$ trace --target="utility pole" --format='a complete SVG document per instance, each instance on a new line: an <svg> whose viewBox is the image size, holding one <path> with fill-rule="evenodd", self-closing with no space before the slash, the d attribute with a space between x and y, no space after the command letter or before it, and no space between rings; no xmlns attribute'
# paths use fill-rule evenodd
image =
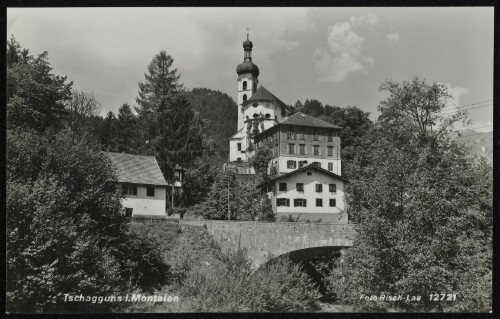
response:
<svg viewBox="0 0 500 319"><path fill-rule="evenodd" d="M175 180L175 163L173 166L172 173L173 171L172 180L172 185L171 198L172 196L171 201L172 201L171 203L171 207L174 208L174 194L175 190L174 186Z"/></svg>
<svg viewBox="0 0 500 319"><path fill-rule="evenodd" d="M228 222L230 219L230 200L229 195L230 197L229 188L229 177L228 179L227 191L228 198L227 196L228 217Z"/></svg>

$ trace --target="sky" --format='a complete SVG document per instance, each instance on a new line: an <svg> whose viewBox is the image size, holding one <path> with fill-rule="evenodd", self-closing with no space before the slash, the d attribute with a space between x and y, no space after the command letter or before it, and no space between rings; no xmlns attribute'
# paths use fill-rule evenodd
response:
<svg viewBox="0 0 500 319"><path fill-rule="evenodd" d="M124 103L135 105L139 82L144 81L144 74L152 57L163 49L174 58L174 66L181 75L181 81L186 88L205 87L226 93L236 100L236 66L243 61L242 42L246 39L247 27L253 46L253 61L260 69L259 82L287 104L295 104L296 100L316 99L325 104L340 106L356 106L369 113L374 121L378 115L377 106L387 95L379 90L381 83L389 79L397 82L410 81L415 75L429 82L438 82L446 85L454 98L449 101L452 112L457 107L468 111L472 124L467 127L481 131L491 131L493 127L493 47L494 7L446 7L378 8L372 7L332 8L7 8L7 36L14 35L24 48L35 54L47 51L54 74L69 76L74 89L93 93L102 106L101 114L117 110Z"/></svg>

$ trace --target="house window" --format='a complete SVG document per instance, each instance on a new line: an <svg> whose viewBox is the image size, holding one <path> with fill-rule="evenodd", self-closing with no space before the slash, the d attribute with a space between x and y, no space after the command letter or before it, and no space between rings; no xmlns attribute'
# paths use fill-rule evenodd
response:
<svg viewBox="0 0 500 319"><path fill-rule="evenodd" d="M296 183L296 189L298 192L302 192L304 191L304 187L303 183Z"/></svg>
<svg viewBox="0 0 500 319"><path fill-rule="evenodd" d="M238 151L241 151L241 143L237 143L237 147Z"/></svg>
<svg viewBox="0 0 500 319"><path fill-rule="evenodd" d="M319 134L316 132L314 132L313 137L314 142L315 141L319 141Z"/></svg>
<svg viewBox="0 0 500 319"><path fill-rule="evenodd" d="M322 192L322 184L316 184L316 192Z"/></svg>
<svg viewBox="0 0 500 319"><path fill-rule="evenodd" d="M237 162L241 162L241 158L239 156L237 159Z"/></svg>
<svg viewBox="0 0 500 319"><path fill-rule="evenodd" d="M279 191L287 191L287 184L285 183L279 183Z"/></svg>
<svg viewBox="0 0 500 319"><path fill-rule="evenodd" d="M286 115L286 113L284 109L282 109L281 114L282 117L285 117Z"/></svg>
<svg viewBox="0 0 500 319"><path fill-rule="evenodd" d="M247 96L245 93L243 96L243 102L246 102L247 100Z"/></svg>
<svg viewBox="0 0 500 319"><path fill-rule="evenodd" d="M332 207L336 207L336 199L329 199L329 206Z"/></svg>
<svg viewBox="0 0 500 319"><path fill-rule="evenodd" d="M317 198L316 201L316 205L317 207L321 207L323 206L323 202L321 198Z"/></svg>
<svg viewBox="0 0 500 319"><path fill-rule="evenodd" d="M334 163L330 162L328 164L328 169L329 171L333 171L333 164Z"/></svg>
<svg viewBox="0 0 500 319"><path fill-rule="evenodd" d="M298 199L294 199L294 207L305 207L307 206L306 201L306 199L296 198Z"/></svg>
<svg viewBox="0 0 500 319"><path fill-rule="evenodd" d="M305 155L305 144L300 144L299 147L299 152L301 155Z"/></svg>
<svg viewBox="0 0 500 319"><path fill-rule="evenodd" d="M253 84L253 91L256 91L257 87L257 85L255 81Z"/></svg>
<svg viewBox="0 0 500 319"><path fill-rule="evenodd" d="M294 154L294 144L289 144L289 154Z"/></svg>
<svg viewBox="0 0 500 319"><path fill-rule="evenodd" d="M319 145L314 145L313 148L313 155L319 155Z"/></svg>
<svg viewBox="0 0 500 319"><path fill-rule="evenodd" d="M285 198L277 198L277 206L290 206L290 202L289 199Z"/></svg>
<svg viewBox="0 0 500 319"><path fill-rule="evenodd" d="M336 184L329 184L329 191L335 193L336 191Z"/></svg>
<svg viewBox="0 0 500 319"><path fill-rule="evenodd" d="M307 174L308 175L312 175L312 172L308 171Z"/></svg>
<svg viewBox="0 0 500 319"><path fill-rule="evenodd" d="M317 167L321 168L321 163L319 162L312 162L312 166L313 165Z"/></svg>
<svg viewBox="0 0 500 319"><path fill-rule="evenodd" d="M301 168L307 165L307 161L299 161L299 168Z"/></svg>
<svg viewBox="0 0 500 319"><path fill-rule="evenodd" d="M278 147L280 146L276 145L275 144L274 150L275 148L275 155L279 155L279 148Z"/></svg>
<svg viewBox="0 0 500 319"><path fill-rule="evenodd" d="M288 131L288 139L292 139L294 140L296 139L296 135L294 131Z"/></svg>
<svg viewBox="0 0 500 319"><path fill-rule="evenodd" d="M266 115L265 113L265 118L268 119L269 119L271 115L268 113Z"/></svg>
<svg viewBox="0 0 500 319"><path fill-rule="evenodd" d="M254 113L253 118L257 118L260 116L256 113Z"/></svg>
<svg viewBox="0 0 500 319"><path fill-rule="evenodd" d="M122 185L122 194L127 195L137 195L137 187L132 185Z"/></svg>
<svg viewBox="0 0 500 319"><path fill-rule="evenodd" d="M155 191L154 187L147 187L147 193L146 195L150 197L154 197L155 195Z"/></svg>
<svg viewBox="0 0 500 319"><path fill-rule="evenodd" d="M243 90L247 90L247 81L243 81Z"/></svg>
<svg viewBox="0 0 500 319"><path fill-rule="evenodd" d="M128 217L132 217L133 213L133 208L129 208L125 207L125 215Z"/></svg>
<svg viewBox="0 0 500 319"><path fill-rule="evenodd" d="M298 139L300 140L304 140L305 138L304 137L304 133L301 132L296 135L298 135Z"/></svg>
<svg viewBox="0 0 500 319"><path fill-rule="evenodd" d="M333 138L332 134L328 134L328 142L333 142Z"/></svg>
<svg viewBox="0 0 500 319"><path fill-rule="evenodd" d="M255 109L258 105L258 103L254 103L253 106Z"/></svg>
<svg viewBox="0 0 500 319"><path fill-rule="evenodd" d="M327 149L327 155L329 156L333 156L333 148L332 146L328 146Z"/></svg>
<svg viewBox="0 0 500 319"><path fill-rule="evenodd" d="M296 161L292 160L288 160L287 163L287 168L290 169L295 169L296 167Z"/></svg>

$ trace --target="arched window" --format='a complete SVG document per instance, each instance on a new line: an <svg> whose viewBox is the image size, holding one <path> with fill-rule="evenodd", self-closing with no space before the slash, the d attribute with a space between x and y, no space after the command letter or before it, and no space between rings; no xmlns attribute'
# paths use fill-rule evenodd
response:
<svg viewBox="0 0 500 319"><path fill-rule="evenodd" d="M247 90L247 81L243 81L243 90Z"/></svg>
<svg viewBox="0 0 500 319"><path fill-rule="evenodd" d="M247 96L245 93L243 96L243 102L246 102L247 100Z"/></svg>
<svg viewBox="0 0 500 319"><path fill-rule="evenodd" d="M258 103L254 103L253 106L255 109L258 105Z"/></svg>
<svg viewBox="0 0 500 319"><path fill-rule="evenodd" d="M254 118L258 118L259 116L256 112L253 116Z"/></svg>

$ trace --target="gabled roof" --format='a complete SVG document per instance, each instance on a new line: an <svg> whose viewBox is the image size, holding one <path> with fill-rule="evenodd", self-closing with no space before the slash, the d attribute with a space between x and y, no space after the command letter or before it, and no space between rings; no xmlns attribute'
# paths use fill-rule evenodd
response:
<svg viewBox="0 0 500 319"><path fill-rule="evenodd" d="M287 105L269 91L262 86L260 86L252 95L247 101L243 103L243 105L247 105L252 102L255 101L273 101L278 103L278 105L288 111L291 111L289 106Z"/></svg>
<svg viewBox="0 0 500 319"><path fill-rule="evenodd" d="M166 186L170 185L166 181L154 156L148 156L136 155L121 153L103 152L110 159L116 170L118 181L123 183L144 184L162 186Z"/></svg>
<svg viewBox="0 0 500 319"><path fill-rule="evenodd" d="M340 127L304 113L300 112L298 112L278 124L287 125L305 126L314 127L333 128L340 129Z"/></svg>
<svg viewBox="0 0 500 319"><path fill-rule="evenodd" d="M261 188L271 182L302 172L306 170L315 170L319 172L330 176L341 180L345 182L348 182L348 180L341 176L312 164L309 165L301 168L300 168L291 172L271 177L268 181L261 183L257 186L257 188Z"/></svg>
<svg viewBox="0 0 500 319"><path fill-rule="evenodd" d="M242 134L244 127L243 127L239 129L234 135L229 138L230 139L243 139L243 134Z"/></svg>

